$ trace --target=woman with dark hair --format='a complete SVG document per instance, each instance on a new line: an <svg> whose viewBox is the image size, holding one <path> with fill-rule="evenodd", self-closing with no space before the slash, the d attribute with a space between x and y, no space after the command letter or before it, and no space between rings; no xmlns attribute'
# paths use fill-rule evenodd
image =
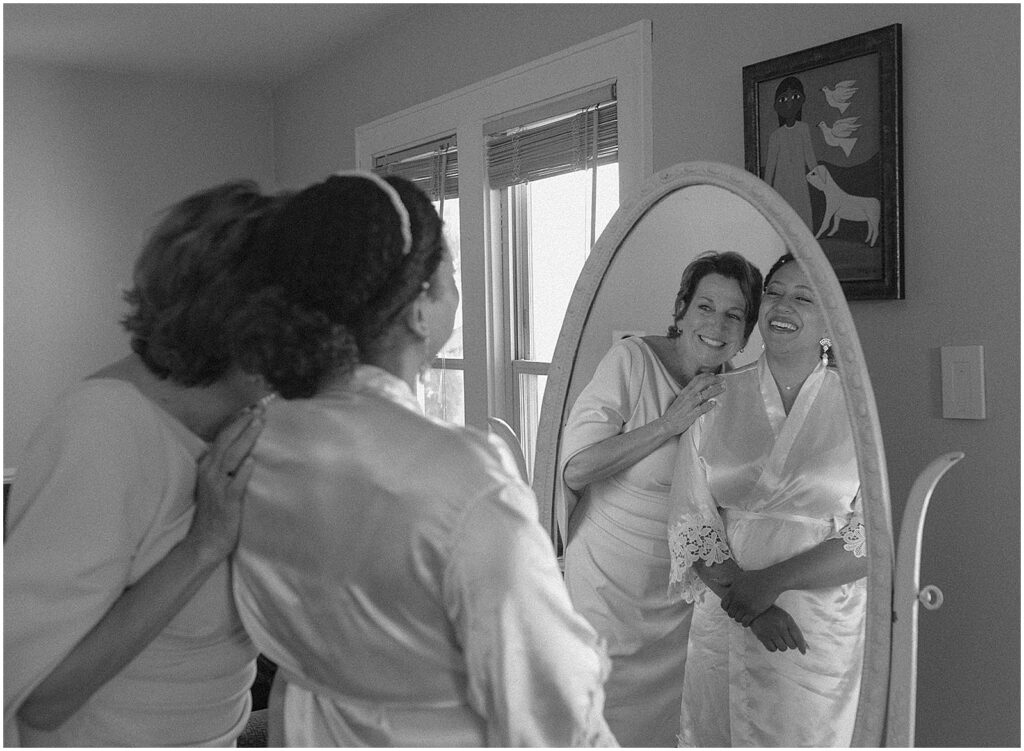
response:
<svg viewBox="0 0 1024 751"><path fill-rule="evenodd" d="M606 661L595 633L571 607L549 542L537 520L537 500L520 478L508 451L482 433L424 417L414 393L417 376L451 335L458 296L442 225L427 196L403 178L343 172L296 193L261 230L254 244L255 296L236 333L240 360L267 378L284 398L267 405L265 428L253 452L256 465L248 489L241 543L235 558L235 594L242 619L260 650L278 665L267 717L271 746L540 746L615 745L601 714Z"/></svg>
<svg viewBox="0 0 1024 751"><path fill-rule="evenodd" d="M630 337L615 344L599 364L592 379L575 402L563 432L561 461L562 493L556 513L565 547L565 580L574 605L607 641L613 669L606 687L605 717L622 746L672 746L678 728L679 706L691 607L668 597L669 554L665 537L669 486L678 439L722 391L720 376L715 375L745 344L754 325L761 292L761 273L738 253L726 252L702 254L684 269L667 336Z"/></svg>
<svg viewBox="0 0 1024 751"><path fill-rule="evenodd" d="M798 264L787 253L767 274L758 323L766 349L759 361L724 375L726 385L717 408L699 419L680 443L673 482L669 540L672 553L672 583L685 601L695 602L683 688L680 746L820 747L850 745L857 706L863 653L867 563L856 457L839 372L829 365L829 340L823 311Z"/></svg>
<svg viewBox="0 0 1024 751"><path fill-rule="evenodd" d="M777 87L774 99L774 108L778 117L778 129L771 133L766 154L763 179L779 193L813 231L811 204L807 176L818 164L812 141L810 127L802 121L803 106L806 98L802 82L794 75L783 79Z"/></svg>
<svg viewBox="0 0 1024 751"><path fill-rule="evenodd" d="M9 500L4 541L4 745L101 746L232 745L248 719L256 652L240 624L230 595L227 558L237 541L241 502L251 465L246 458L261 425L251 406L266 392L261 379L242 374L231 362L223 325L231 315L231 281L243 242L252 225L272 203L252 184L240 181L191 195L170 209L150 237L135 266L133 289L125 295L133 309L124 321L134 353L111 364L66 392L35 432L23 454Z"/></svg>

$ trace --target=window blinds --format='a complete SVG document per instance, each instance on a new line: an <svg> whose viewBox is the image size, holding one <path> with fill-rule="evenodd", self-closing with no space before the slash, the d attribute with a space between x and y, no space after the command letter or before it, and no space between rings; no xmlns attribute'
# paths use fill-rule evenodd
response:
<svg viewBox="0 0 1024 751"><path fill-rule="evenodd" d="M458 158L455 135L398 152L376 156L374 160L374 172L381 174L397 174L411 181L427 193L431 200L442 202L444 198L458 198Z"/></svg>
<svg viewBox="0 0 1024 751"><path fill-rule="evenodd" d="M615 162L618 157L617 110L615 101L606 101L570 115L492 135L487 140L487 157L489 182L492 190L516 184L590 168L595 162L599 165Z"/></svg>

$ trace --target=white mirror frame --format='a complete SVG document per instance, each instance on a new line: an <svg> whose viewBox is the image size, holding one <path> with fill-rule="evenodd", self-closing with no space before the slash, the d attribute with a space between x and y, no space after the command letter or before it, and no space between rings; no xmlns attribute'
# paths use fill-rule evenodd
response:
<svg viewBox="0 0 1024 751"><path fill-rule="evenodd" d="M636 225L654 205L673 192L689 186L710 185L730 191L757 209L777 232L804 269L823 307L834 341L853 430L860 475L869 558L865 650L861 688L852 746L878 747L884 743L890 671L893 605L893 534L888 478L878 417L869 375L847 302L831 266L808 227L772 188L749 172L733 166L709 162L687 162L662 170L650 178L630 202L621 206L592 249L574 289L553 354L539 420L532 484L540 505L540 517L556 542L555 495L561 488L556 479L561 432L572 406L566 399L582 334L597 293L618 249Z"/></svg>

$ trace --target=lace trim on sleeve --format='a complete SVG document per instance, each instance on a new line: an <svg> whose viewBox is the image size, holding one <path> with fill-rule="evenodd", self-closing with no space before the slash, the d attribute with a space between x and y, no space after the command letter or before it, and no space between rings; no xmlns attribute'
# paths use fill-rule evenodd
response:
<svg viewBox="0 0 1024 751"><path fill-rule="evenodd" d="M858 558L865 557L867 553L866 548L866 539L864 525L859 521L852 521L840 531L840 536L844 542L844 550L851 552Z"/></svg>
<svg viewBox="0 0 1024 751"><path fill-rule="evenodd" d="M688 515L683 517L669 529L669 544L671 557L670 588L681 596L685 602L698 602L702 600L707 587L695 572L693 566L698 560L710 565L718 564L732 558L721 519L712 520L694 515Z"/></svg>

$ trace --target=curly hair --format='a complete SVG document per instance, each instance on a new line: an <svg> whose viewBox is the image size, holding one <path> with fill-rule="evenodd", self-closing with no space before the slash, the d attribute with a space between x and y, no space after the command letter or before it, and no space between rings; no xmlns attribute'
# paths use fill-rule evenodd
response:
<svg viewBox="0 0 1024 751"><path fill-rule="evenodd" d="M426 195L407 180L393 175L383 179L368 173L336 174L291 196L253 233L249 301L232 324L232 348L243 369L262 374L283 398L310 397L329 379L349 371L380 343L398 314L418 295L439 266L444 254L442 223ZM411 246L402 229L407 214Z"/></svg>
<svg viewBox="0 0 1024 751"><path fill-rule="evenodd" d="M234 181L195 193L167 209L142 249L133 269L133 287L124 293L124 299L132 308L120 323L131 335L130 347L154 374L187 386L208 385L224 375L232 365L224 327L230 316L229 279L254 223L274 200L260 193L258 186L250 181Z"/></svg>
<svg viewBox="0 0 1024 751"><path fill-rule="evenodd" d="M667 337L676 339L681 333L674 323L684 317L699 283L706 276L713 273L737 281L745 302L745 314L744 337L748 338L756 325L762 292L762 278L759 269L738 253L731 251L720 252L708 251L697 257L684 269L673 309L673 324L669 327Z"/></svg>

